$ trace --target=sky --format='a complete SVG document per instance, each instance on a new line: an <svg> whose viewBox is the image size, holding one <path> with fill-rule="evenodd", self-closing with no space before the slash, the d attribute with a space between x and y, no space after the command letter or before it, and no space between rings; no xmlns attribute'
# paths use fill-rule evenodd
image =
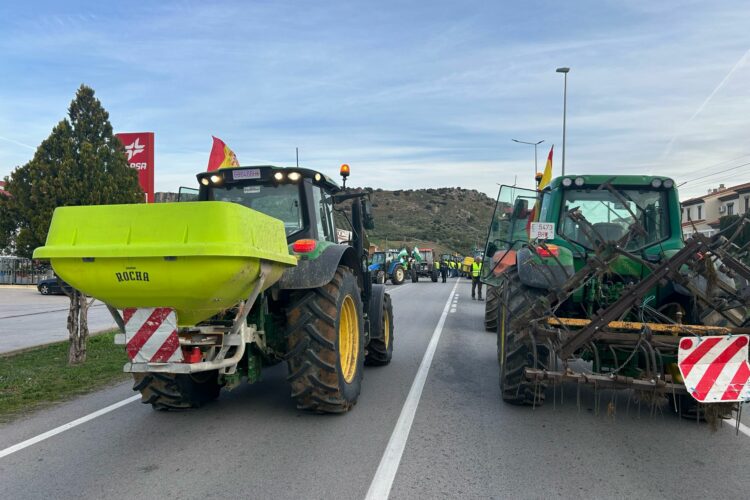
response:
<svg viewBox="0 0 750 500"><path fill-rule="evenodd" d="M267 164L293 166L298 146L301 165L337 177L340 163L351 164L350 185L389 189L459 186L496 196L498 184L532 185L535 147L511 141L545 141L537 149L540 170L553 143L555 174L561 173L564 76L554 69L569 66L567 93L566 174L621 173L672 176L680 185L681 198L699 195L720 184L750 182L750 8L745 0L714 2L652 0L528 1L288 1L284 0L119 2L29 1L0 4L0 178L27 162L61 118L81 83L92 86L109 114L115 132L155 131L156 142L156 191L175 191L181 186L196 186L195 174L206 169L212 134L224 140L244 165Z"/></svg>

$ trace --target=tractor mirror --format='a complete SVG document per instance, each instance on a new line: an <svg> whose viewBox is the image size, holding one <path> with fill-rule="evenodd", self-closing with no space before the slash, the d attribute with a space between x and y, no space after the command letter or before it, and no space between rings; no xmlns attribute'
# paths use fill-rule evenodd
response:
<svg viewBox="0 0 750 500"><path fill-rule="evenodd" d="M514 204L512 215L511 219L524 219L527 217L528 207L528 200L521 198L517 198Z"/></svg>
<svg viewBox="0 0 750 500"><path fill-rule="evenodd" d="M375 228L374 220L372 212L372 203L368 200L362 200L363 221L363 225L365 229L371 230Z"/></svg>

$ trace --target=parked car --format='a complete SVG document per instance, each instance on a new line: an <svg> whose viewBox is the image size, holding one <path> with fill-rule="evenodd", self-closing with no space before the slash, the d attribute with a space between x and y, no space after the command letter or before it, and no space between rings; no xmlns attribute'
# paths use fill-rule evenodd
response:
<svg viewBox="0 0 750 500"><path fill-rule="evenodd" d="M47 278L40 281L37 286L39 292L43 295L48 295L52 294L63 295L67 292L71 292L72 288L71 286L62 280L57 277L53 277L51 278Z"/></svg>

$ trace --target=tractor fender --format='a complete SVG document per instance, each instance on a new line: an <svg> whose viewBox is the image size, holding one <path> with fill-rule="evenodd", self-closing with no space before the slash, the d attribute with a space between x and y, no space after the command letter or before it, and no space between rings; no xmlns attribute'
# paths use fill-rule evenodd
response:
<svg viewBox="0 0 750 500"><path fill-rule="evenodd" d="M575 273L572 254L567 248L562 247L558 247L559 253L557 260L553 257L541 257L532 249L527 246L518 250L516 254L517 266L519 279L524 285L535 288L546 289L554 289L560 287L571 276Z"/></svg>
<svg viewBox="0 0 750 500"><path fill-rule="evenodd" d="M288 268L284 273L278 283L279 289L289 289L293 290L318 288L325 285L331 281L339 265L343 265L351 268L357 278L360 288L363 288L362 267L358 262L355 251L352 247L342 244L334 244L326 247L316 259L299 259L297 266Z"/></svg>

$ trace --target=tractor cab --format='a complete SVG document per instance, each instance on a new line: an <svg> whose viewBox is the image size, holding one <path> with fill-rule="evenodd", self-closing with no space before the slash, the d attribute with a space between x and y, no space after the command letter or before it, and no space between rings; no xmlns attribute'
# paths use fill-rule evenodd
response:
<svg viewBox="0 0 750 500"><path fill-rule="evenodd" d="M680 213L678 197L672 179L646 176L569 176L556 178L540 192L511 186L502 186L499 193L485 248L483 279L490 284L494 284L508 267L516 264L517 252L531 244L538 249L536 258L554 257L577 269L594 250L604 244L618 242L625 251L638 253L646 260L657 261L664 255L677 250L683 245L680 227Z"/></svg>
<svg viewBox="0 0 750 500"><path fill-rule="evenodd" d="M341 192L341 188L330 178L319 172L302 168L282 168L271 166L255 166L251 167L228 168L197 174L199 185L198 201L225 201L237 203L283 221L288 243L303 239L309 239L336 243L336 229L333 216L334 195Z"/></svg>

